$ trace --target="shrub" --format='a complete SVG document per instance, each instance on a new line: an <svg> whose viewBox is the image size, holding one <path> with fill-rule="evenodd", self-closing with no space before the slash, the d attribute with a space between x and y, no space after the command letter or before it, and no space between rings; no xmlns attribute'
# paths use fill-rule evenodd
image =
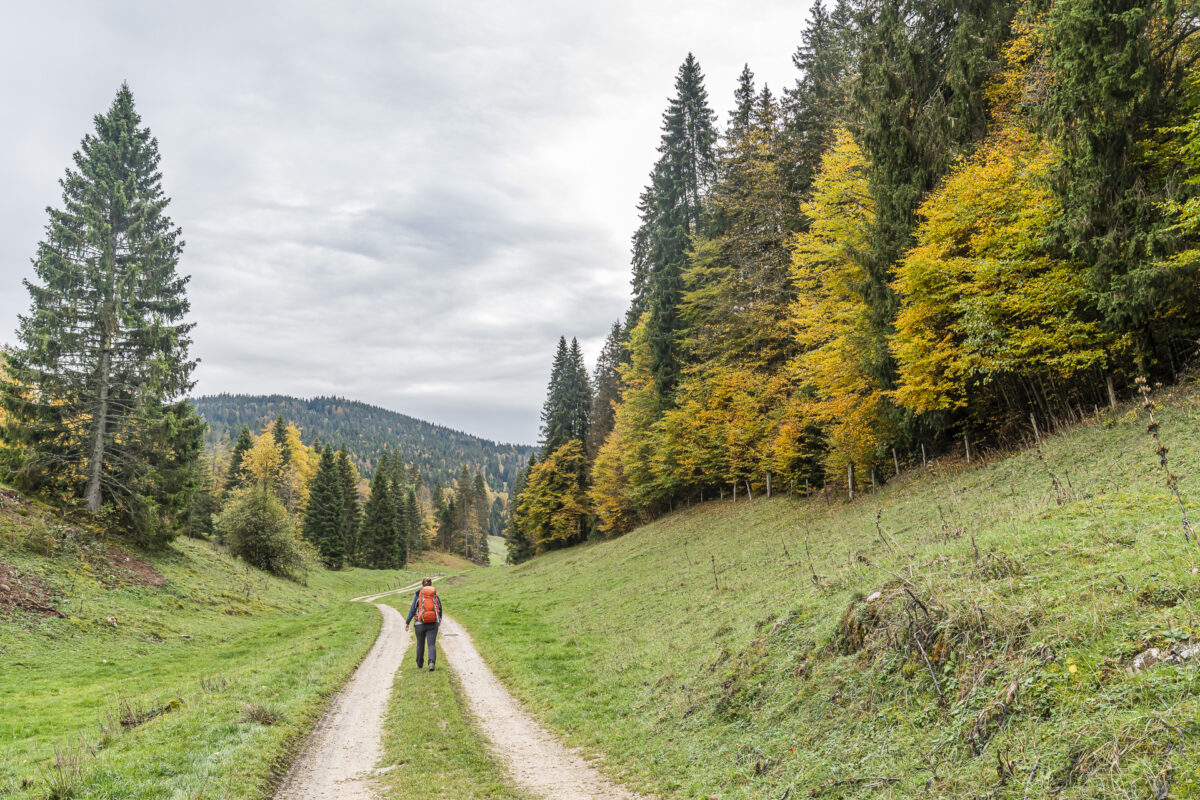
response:
<svg viewBox="0 0 1200 800"><path fill-rule="evenodd" d="M305 574L311 562L310 548L305 547L298 534L294 523L281 501L267 487L256 485L239 491L230 500L218 520L220 532L231 552L258 569L297 580Z"/></svg>

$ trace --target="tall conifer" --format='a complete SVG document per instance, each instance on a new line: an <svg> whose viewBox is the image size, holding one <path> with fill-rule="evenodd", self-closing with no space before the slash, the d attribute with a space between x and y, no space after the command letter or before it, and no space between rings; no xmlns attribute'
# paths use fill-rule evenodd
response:
<svg viewBox="0 0 1200 800"><path fill-rule="evenodd" d="M243 425L236 442L233 448L224 486L225 491L228 492L242 485L243 481L242 468L243 459L253 446L253 439L248 425Z"/></svg>
<svg viewBox="0 0 1200 800"><path fill-rule="evenodd" d="M690 52L676 75L675 93L664 115L658 161L654 167L640 206L642 221L634 240L634 305L645 309L656 385L663 398L671 397L680 374L680 362L676 342L679 324L678 309L683 290L682 275L693 238L700 231L703 214L703 200L714 177L716 133L714 113L710 110L701 67Z"/></svg>
<svg viewBox="0 0 1200 800"><path fill-rule="evenodd" d="M33 263L36 277L25 284L32 298L30 312L19 319L18 344L8 355L7 374L0 397L9 416L2 435L6 442L4 466L9 478L30 489L49 488L80 496L93 514L112 501L126 523L143 535L167 535L174 506L188 504L203 427L190 404L178 402L193 386L190 376L195 364L188 355L192 325L182 321L190 308L185 292L188 279L176 271L183 245L180 230L165 213L169 202L162 189L157 139L142 125L129 87L123 84L107 112L94 118L95 132L85 136L62 182L62 208L48 209L49 222Z"/></svg>
<svg viewBox="0 0 1200 800"><path fill-rule="evenodd" d="M326 566L332 569L338 569L342 566L346 552L345 527L345 508L342 479L339 473L337 460L331 447L327 445L323 450L318 468L311 485L302 530L304 537L316 547Z"/></svg>

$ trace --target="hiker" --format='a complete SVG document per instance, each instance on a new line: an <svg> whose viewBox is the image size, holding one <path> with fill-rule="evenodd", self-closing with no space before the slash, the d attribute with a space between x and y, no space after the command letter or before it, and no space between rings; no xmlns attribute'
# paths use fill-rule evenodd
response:
<svg viewBox="0 0 1200 800"><path fill-rule="evenodd" d="M411 622L416 616L416 661L418 670L423 667L425 651L428 645L428 670L434 672L436 657L436 636L442 616L442 606L438 595L432 584L432 578L427 577L422 579L421 589L415 595L406 620L405 630L408 630Z"/></svg>

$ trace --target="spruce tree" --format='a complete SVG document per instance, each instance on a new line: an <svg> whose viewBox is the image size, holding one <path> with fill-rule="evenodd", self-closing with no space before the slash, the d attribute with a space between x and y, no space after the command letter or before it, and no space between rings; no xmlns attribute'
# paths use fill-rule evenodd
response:
<svg viewBox="0 0 1200 800"><path fill-rule="evenodd" d="M1189 85L1194 85L1198 26L1195 4L1120 0L1062 0L1049 9L1047 61L1051 76L1042 115L1062 154L1051 181L1063 209L1053 232L1060 251L1085 266L1091 295L1109 331L1129 336L1139 356L1170 363L1169 339L1181 335L1194 336L1192 330L1172 330L1164 321L1179 316L1174 308L1187 303L1193 288L1178 271L1179 264L1163 257L1174 232L1162 215L1163 200L1179 178L1157 165L1164 131L1180 123ZM1183 193L1195 204L1194 186Z"/></svg>
<svg viewBox="0 0 1200 800"><path fill-rule="evenodd" d="M703 201L715 173L715 116L709 107L703 76L695 58L689 53L679 70L675 83L676 93L663 116L663 131L659 148L660 156L651 173L650 182L640 203L641 225L634 238L634 306L645 310L657 391L664 398L671 397L680 374L680 363L677 345L679 323L678 309L683 293L682 272L686 266L693 237L700 231L703 214Z"/></svg>
<svg viewBox="0 0 1200 800"><path fill-rule="evenodd" d="M569 355L569 385L567 410L569 437L582 443L586 440L590 422L590 415L593 398L592 386L583 355L577 340L573 337Z"/></svg>
<svg viewBox="0 0 1200 800"><path fill-rule="evenodd" d="M620 322L614 322L597 361L593 376L594 395L589 415L589 427L585 442L587 452L590 459L594 459L604 441L613 427L614 419L614 404L620 400L620 377L619 368L623 360L624 348L623 343L625 335Z"/></svg>
<svg viewBox="0 0 1200 800"><path fill-rule="evenodd" d="M504 534L506 539L507 555L506 559L509 564L516 565L528 560L534 555L534 546L525 528L525 521L520 512L520 502L525 489L528 472L536 463L536 459L531 458L527 469L520 470L514 480L513 491L510 496Z"/></svg>
<svg viewBox="0 0 1200 800"><path fill-rule="evenodd" d="M405 508L406 517L404 521L404 526L407 533L408 541L407 553L409 560L416 558L423 549L423 522L415 488L409 487L406 492L407 501Z"/></svg>
<svg viewBox="0 0 1200 800"><path fill-rule="evenodd" d="M347 450L343 447L337 454L338 475L342 502L342 526L346 549L347 560L357 564L359 549L359 534L361 510L358 488L359 476L357 470L351 461Z"/></svg>
<svg viewBox="0 0 1200 800"><path fill-rule="evenodd" d="M82 497L92 514L111 501L123 521L144 537L169 536L174 506L189 503L203 426L189 404L175 402L192 388L191 373L195 364L188 355L192 325L182 321L190 308L185 292L188 279L176 272L183 245L180 231L166 214L169 200L162 191L157 139L141 123L128 85L122 85L107 113L94 117L95 132L85 136L62 182L62 208L48 209L49 221L33 262L35 278L25 283L32 300L29 314L20 317L17 346L8 354L7 373L0 394L7 417L3 432L4 471L9 479L28 489L48 489Z"/></svg>
<svg viewBox="0 0 1200 800"><path fill-rule="evenodd" d="M279 414L272 428L272 432L275 443L280 455L280 466L281 472L290 463L291 457L291 453L288 444L288 425L282 414Z"/></svg>
<svg viewBox="0 0 1200 800"><path fill-rule="evenodd" d="M302 529L303 536L316 547L325 565L332 569L338 569L343 565L346 552L345 529L345 505L342 480L335 455L331 447L327 445L323 450L317 471L312 481Z"/></svg>
<svg viewBox="0 0 1200 800"><path fill-rule="evenodd" d="M243 477L241 472L243 460L246 454L253 446L253 439L248 425L243 425L233 449L225 480L224 489L227 493L243 485Z"/></svg>
<svg viewBox="0 0 1200 800"><path fill-rule="evenodd" d="M392 500L390 481L385 471L377 469L371 484L371 493L365 508L361 539L363 566L376 569L387 569L392 567L396 558L396 545L398 536L394 504Z"/></svg>
<svg viewBox="0 0 1200 800"><path fill-rule="evenodd" d="M540 446L543 452L552 452L571 438L570 400L572 369L570 360L571 356L565 337L560 337L552 365L550 378L541 416L541 439Z"/></svg>
<svg viewBox="0 0 1200 800"><path fill-rule="evenodd" d="M800 73L795 86L785 92L783 103L782 159L779 178L785 189L790 231L802 229L806 225L799 212L799 202L808 195L824 154L832 144L835 126L847 115L848 76L852 74L853 54L849 36L854 33L853 16L846 0L839 0L832 15L821 0L811 6L809 21L802 35L802 43L793 56L793 63Z"/></svg>

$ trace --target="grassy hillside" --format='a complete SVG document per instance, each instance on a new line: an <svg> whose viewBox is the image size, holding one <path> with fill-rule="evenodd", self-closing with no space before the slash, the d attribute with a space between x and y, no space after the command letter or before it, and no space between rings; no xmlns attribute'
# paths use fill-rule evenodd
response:
<svg viewBox="0 0 1200 800"><path fill-rule="evenodd" d="M397 453L406 464L416 464L429 483L437 481L449 486L465 463L472 472L483 471L492 491L504 493L515 478L517 470L527 461L534 449L530 446L501 444L375 406L339 398L322 397L309 400L278 395L258 396L221 394L196 398L193 403L209 425L206 440L209 447L230 447L245 423L257 433L281 414L300 428L306 445L315 439L338 446L344 445L365 477L373 475L378 457L386 450Z"/></svg>
<svg viewBox="0 0 1200 800"><path fill-rule="evenodd" d="M660 520L618 540L551 554L519 567L478 572L461 579L454 613L468 625L482 653L519 696L574 743L607 755L611 771L665 798L1177 798L1200 797L1200 658L1131 671L1136 656L1152 647L1167 649L1200 640L1200 551L1183 541L1179 507L1166 490L1141 410L1124 409L1048 441L1035 450L981 464L939 463L849 503L781 499L709 503ZM1162 436L1187 498L1200 501L1200 414L1195 384L1179 390L1161 411Z"/></svg>
<svg viewBox="0 0 1200 800"><path fill-rule="evenodd" d="M504 537L496 536L488 536L489 558L489 563L493 566L500 566L506 564L507 554L507 541Z"/></svg>
<svg viewBox="0 0 1200 800"><path fill-rule="evenodd" d="M409 582L427 570L456 571L460 563L418 565L402 573L359 570L313 572L307 586L272 578L231 559L207 543L181 539L166 553L143 557L123 550L0 488L0 797L25 798L67 797L64 787L73 786L77 797L264 798L278 770L375 639L380 614L371 606L344 602L354 595Z"/></svg>

